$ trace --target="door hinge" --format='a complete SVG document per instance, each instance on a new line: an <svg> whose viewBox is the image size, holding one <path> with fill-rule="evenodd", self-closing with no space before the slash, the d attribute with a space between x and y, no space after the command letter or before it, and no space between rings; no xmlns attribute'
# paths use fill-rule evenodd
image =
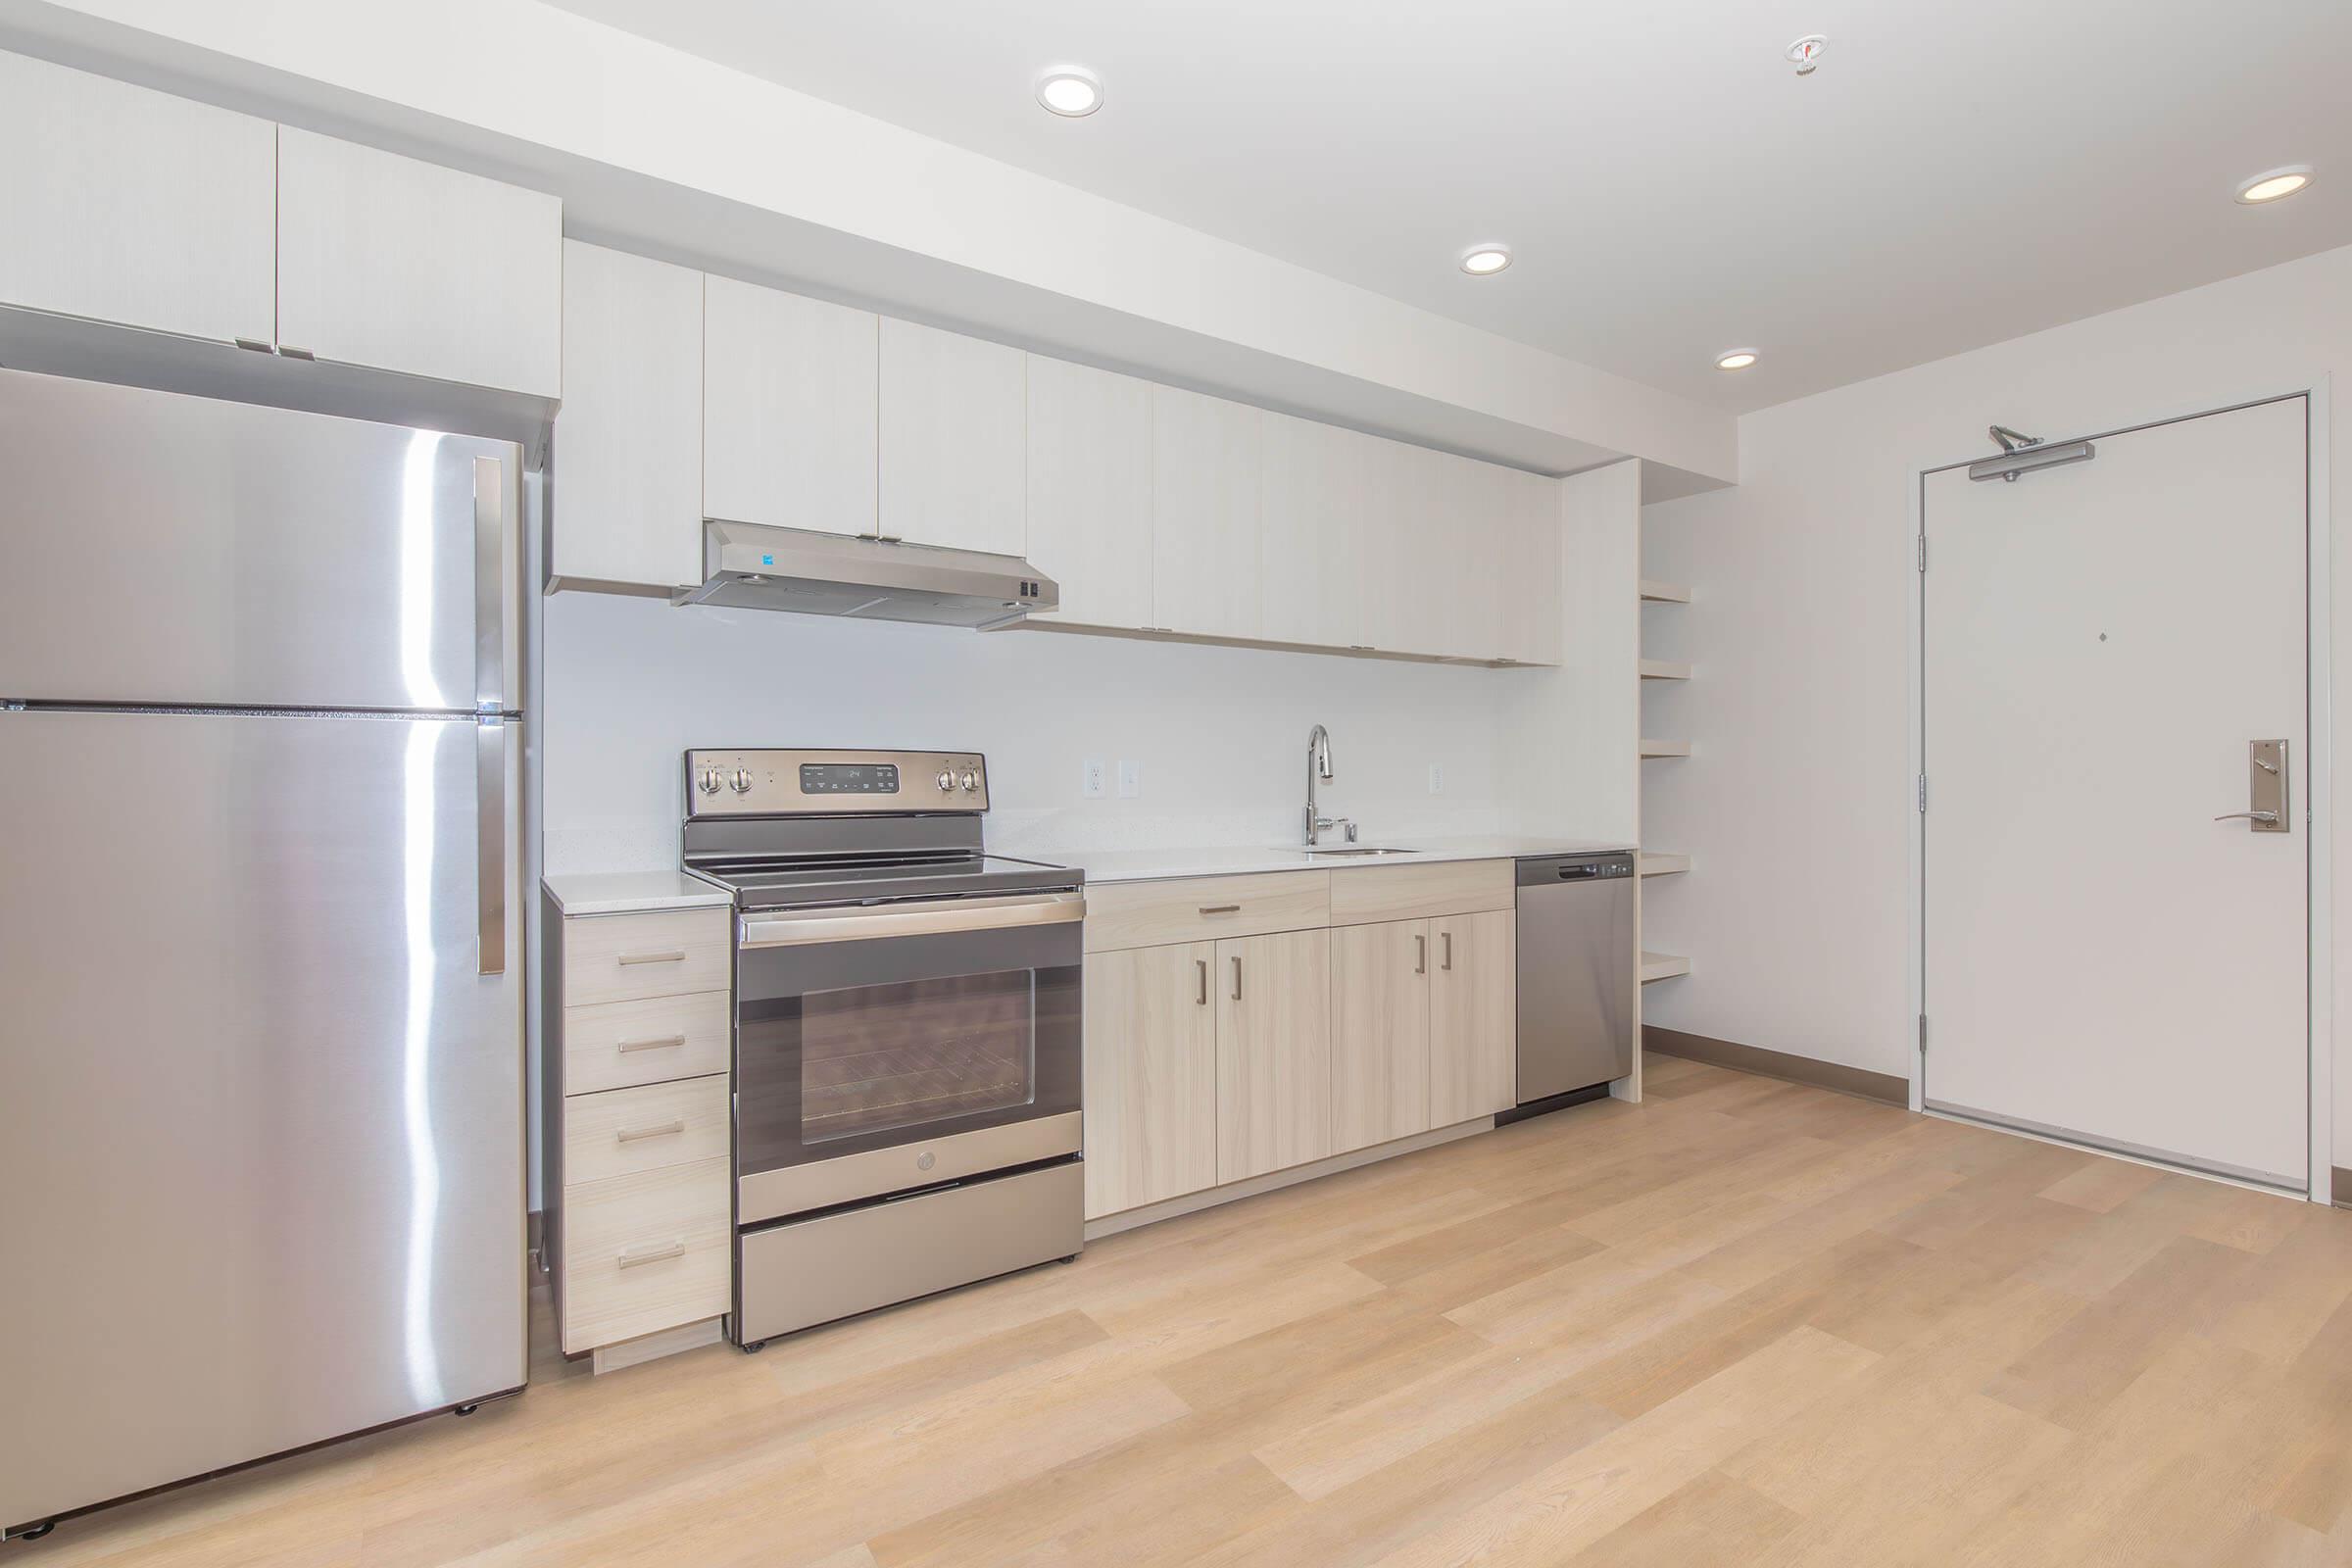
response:
<svg viewBox="0 0 2352 1568"><path fill-rule="evenodd" d="M1918 1016L1918 1030L1919 1050L1924 1054L1928 1048L1928 1017L1924 1012Z"/></svg>
<svg viewBox="0 0 2352 1568"><path fill-rule="evenodd" d="M1925 812L1928 807L1928 781L1924 772L1917 775L1916 786L1917 810Z"/></svg>
<svg viewBox="0 0 2352 1568"><path fill-rule="evenodd" d="M1923 573L1927 568L1927 556L1928 550L1926 537L1923 531L1918 537L1917 563L1919 571Z"/></svg>

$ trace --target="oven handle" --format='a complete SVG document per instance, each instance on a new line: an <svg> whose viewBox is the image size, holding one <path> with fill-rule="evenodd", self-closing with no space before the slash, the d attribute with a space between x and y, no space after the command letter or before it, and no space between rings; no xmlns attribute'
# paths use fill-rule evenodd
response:
<svg viewBox="0 0 2352 1568"><path fill-rule="evenodd" d="M786 911L745 917L740 924L740 947L746 950L912 936L949 934L1083 921L1086 904L1081 892L1063 892L1044 896L950 901L925 906Z"/></svg>

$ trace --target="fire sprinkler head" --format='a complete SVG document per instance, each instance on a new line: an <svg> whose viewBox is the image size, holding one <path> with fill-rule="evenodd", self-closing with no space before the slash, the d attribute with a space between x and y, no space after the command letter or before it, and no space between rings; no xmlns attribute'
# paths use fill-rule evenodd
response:
<svg viewBox="0 0 2352 1568"><path fill-rule="evenodd" d="M1810 74L1816 68L1828 42L1826 35L1816 33L1802 36L1790 43L1786 50L1786 58L1795 65L1797 75Z"/></svg>

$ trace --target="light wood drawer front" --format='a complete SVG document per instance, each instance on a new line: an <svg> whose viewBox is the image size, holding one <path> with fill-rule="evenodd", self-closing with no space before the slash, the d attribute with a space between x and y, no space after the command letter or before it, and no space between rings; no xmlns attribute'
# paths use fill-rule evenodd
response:
<svg viewBox="0 0 2352 1568"><path fill-rule="evenodd" d="M730 992L718 991L694 995L599 1004L565 1008L563 1023L564 1062L564 1092L567 1097L727 1071L731 1034Z"/></svg>
<svg viewBox="0 0 2352 1568"><path fill-rule="evenodd" d="M562 1213L564 1344L569 1354L729 1311L731 1256L730 1158L722 1156L582 1184L566 1184Z"/></svg>
<svg viewBox="0 0 2352 1568"><path fill-rule="evenodd" d="M1330 923L1330 872L1316 870L1099 885L1086 889L1085 948L1090 952L1113 951L1321 927Z"/></svg>
<svg viewBox="0 0 2352 1568"><path fill-rule="evenodd" d="M567 918L564 923L563 1002L570 1005L728 990L731 986L730 910L712 908Z"/></svg>
<svg viewBox="0 0 2352 1568"><path fill-rule="evenodd" d="M1510 908L1515 906L1515 865L1511 860L1474 860L1414 865L1342 868L1331 871L1331 924L1349 925Z"/></svg>
<svg viewBox="0 0 2352 1568"><path fill-rule="evenodd" d="M723 1075L706 1077L568 1098L564 1105L564 1182L571 1185L728 1155L730 1151L728 1079Z"/></svg>

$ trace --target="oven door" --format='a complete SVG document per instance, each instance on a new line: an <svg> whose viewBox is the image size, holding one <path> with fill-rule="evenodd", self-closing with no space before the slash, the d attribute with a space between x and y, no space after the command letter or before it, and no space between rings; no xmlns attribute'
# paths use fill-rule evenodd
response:
<svg viewBox="0 0 2352 1568"><path fill-rule="evenodd" d="M739 931L736 1038L738 1221L748 1225L1078 1152L1080 1148L1082 894L1062 893L745 915Z"/></svg>

